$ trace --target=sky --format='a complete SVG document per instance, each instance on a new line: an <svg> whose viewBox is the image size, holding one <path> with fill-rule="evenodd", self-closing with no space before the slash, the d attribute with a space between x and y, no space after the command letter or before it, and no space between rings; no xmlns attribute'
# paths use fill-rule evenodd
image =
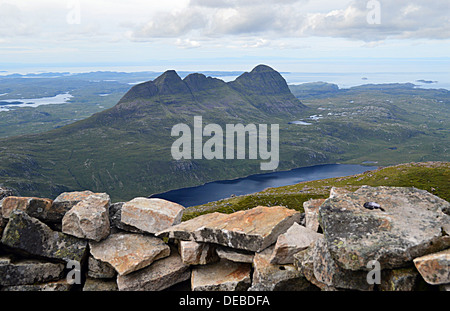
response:
<svg viewBox="0 0 450 311"><path fill-rule="evenodd" d="M267 0L126 0L0 0L0 71L51 71L66 67L76 67L78 71L86 71L90 68L100 68L104 70L128 69L135 71L151 70L160 71L169 69L198 71L207 70L248 70L258 64L264 63L282 71L327 72L355 71L448 72L450 67L450 0L444 0Z"/></svg>

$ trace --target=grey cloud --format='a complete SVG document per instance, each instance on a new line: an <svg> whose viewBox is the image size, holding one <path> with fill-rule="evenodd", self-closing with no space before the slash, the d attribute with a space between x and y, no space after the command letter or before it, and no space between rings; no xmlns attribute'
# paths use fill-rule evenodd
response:
<svg viewBox="0 0 450 311"><path fill-rule="evenodd" d="M320 12L306 12L304 8L308 0L292 0L276 1L262 0L258 1L244 0L192 0L187 8L174 14L167 13L156 15L149 23L133 30L133 37L140 38L165 37L176 37L194 34L199 37L212 37L254 35L268 39L316 36L345 38L370 42L394 38L398 39L409 38L446 39L450 38L450 24L448 14L450 10L450 3L446 1L432 0L427 1L415 0L402 0L394 1L380 0L381 6L381 25L372 25L367 22L367 16L370 10L366 7L369 0L352 0L340 9L323 12L329 2L322 0L324 5Z"/></svg>
<svg viewBox="0 0 450 311"><path fill-rule="evenodd" d="M150 21L132 33L132 37L141 39L146 38L169 37L178 37L196 29L204 28L202 27L209 22L206 16L195 10L188 9L180 13L169 13L165 12L157 15Z"/></svg>

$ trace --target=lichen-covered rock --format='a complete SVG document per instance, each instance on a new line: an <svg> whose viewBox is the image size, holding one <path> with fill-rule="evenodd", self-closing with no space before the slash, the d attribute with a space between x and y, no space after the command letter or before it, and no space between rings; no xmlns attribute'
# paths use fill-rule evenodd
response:
<svg viewBox="0 0 450 311"><path fill-rule="evenodd" d="M230 214L214 213L203 215L169 228L159 233L158 236L174 238L184 240L191 240L199 242L208 242L230 247L232 248L253 251L260 251L275 243L279 235L283 233L295 222L300 221L300 213L294 210L279 206L271 207L265 207L259 206L249 210L240 211Z"/></svg>
<svg viewBox="0 0 450 311"><path fill-rule="evenodd" d="M13 210L20 210L24 211L31 216L36 218L44 222L48 221L47 214L52 208L52 200L43 198L29 197L24 197L8 196L3 200L2 207L2 212L3 218L8 219L10 214Z"/></svg>
<svg viewBox="0 0 450 311"><path fill-rule="evenodd" d="M155 198L145 198L139 197L123 204L121 211L121 221L125 224L130 225L146 232L154 234L158 232L180 223L184 211L184 207L176 203L161 199Z"/></svg>
<svg viewBox="0 0 450 311"><path fill-rule="evenodd" d="M329 198L333 198L343 194L346 194L351 193L350 191L344 188L332 187L330 191L330 193Z"/></svg>
<svg viewBox="0 0 450 311"><path fill-rule="evenodd" d="M300 251L305 249L313 242L317 239L323 235L318 233L300 225L298 223L294 223L285 233L279 236L275 245L274 250L271 256L270 263L275 264L292 264L294 261L294 255Z"/></svg>
<svg viewBox="0 0 450 311"><path fill-rule="evenodd" d="M116 272L115 270L109 263L98 260L91 256L89 256L88 263L88 276L92 278L111 278L115 277L117 273Z"/></svg>
<svg viewBox="0 0 450 311"><path fill-rule="evenodd" d="M263 251L255 254L253 265L254 269L252 284L250 291L300 291L313 289L310 282L291 264L283 265L271 264L270 261L274 247L272 246Z"/></svg>
<svg viewBox="0 0 450 311"><path fill-rule="evenodd" d="M317 280L314 274L314 252L313 248L314 243L309 247L302 251L301 251L294 255L294 266L300 273L303 276L316 287L323 291L336 291L337 289L332 286L330 286Z"/></svg>
<svg viewBox="0 0 450 311"><path fill-rule="evenodd" d="M296 261L295 265L301 273L310 279L312 283L321 288L327 290L342 289L359 290L364 291L373 290L374 286L367 282L367 271L355 271L343 269L333 259L328 249L327 243L324 238L319 238L307 249L294 256ZM310 273L311 264L312 262L313 273L313 277Z"/></svg>
<svg viewBox="0 0 450 311"><path fill-rule="evenodd" d="M143 235L131 233L117 233L109 235L106 239L99 242L91 242L89 243L92 256L96 259L108 263L121 275L125 275L148 266L157 260L166 257L170 255L170 247L160 239L152 236Z"/></svg>
<svg viewBox="0 0 450 311"><path fill-rule="evenodd" d="M385 270L381 271L381 279L380 277L381 284L378 285L378 288L383 291L413 291L417 289L419 282L419 273L413 268L401 268L403 269Z"/></svg>
<svg viewBox="0 0 450 311"><path fill-rule="evenodd" d="M437 285L450 283L450 249L448 249L443 251L416 258L413 260L415 266L423 278L426 282L432 285Z"/></svg>
<svg viewBox="0 0 450 311"><path fill-rule="evenodd" d="M319 228L319 208L321 204L326 200L324 199L311 199L303 203L303 207L305 212L305 227L314 231L317 232Z"/></svg>
<svg viewBox="0 0 450 311"><path fill-rule="evenodd" d="M92 195L81 201L67 212L62 219L62 232L81 238L90 240L99 241L105 238L109 235L110 231L109 213L110 199L108 195Z"/></svg>
<svg viewBox="0 0 450 311"><path fill-rule="evenodd" d="M74 260L81 263L86 254L87 246L87 242L77 238L51 229L48 226L37 219L30 216L26 213L19 210L15 210L10 214L10 218L8 223L4 230L1 243L12 248L29 254L52 259L67 261Z"/></svg>
<svg viewBox="0 0 450 311"><path fill-rule="evenodd" d="M364 186L353 193L338 195L325 201L319 209L321 224L331 256L336 263L343 268L353 270L365 270L369 261L376 260L380 263L382 269L392 269L407 266L414 258L448 248L450 244L450 236L445 232L450 232L450 217L442 211L449 207L449 203L425 191L412 188L388 187L372 187ZM379 205L382 209L369 209L363 206L368 202L373 202Z"/></svg>
<svg viewBox="0 0 450 311"><path fill-rule="evenodd" d="M179 241L179 252L181 256L183 263L190 265L203 265L214 262L220 260L216 253L216 247L209 243L200 243L192 241Z"/></svg>
<svg viewBox="0 0 450 311"><path fill-rule="evenodd" d="M87 190L88 191L83 191L65 192L60 194L53 202L51 212L48 212L47 216L51 221L60 223L66 212L83 200L94 194L101 195L100 193L95 193L91 191Z"/></svg>
<svg viewBox="0 0 450 311"><path fill-rule="evenodd" d="M10 257L4 256L0 258L0 285L5 286L18 285L31 284L45 282L57 279L61 276L64 268L64 264L46 262L39 260L23 260L15 261Z"/></svg>
<svg viewBox="0 0 450 311"><path fill-rule="evenodd" d="M189 266L183 263L179 254L175 249L171 249L171 253L168 257L155 261L151 265L132 273L125 275L119 275L117 279L118 288L122 291L160 291L179 283L189 279L191 275Z"/></svg>
<svg viewBox="0 0 450 311"><path fill-rule="evenodd" d="M239 263L224 260L218 262L203 266L197 266L192 268L191 285L191 289L194 291L246 291L251 284L250 271L251 273L251 264Z"/></svg>

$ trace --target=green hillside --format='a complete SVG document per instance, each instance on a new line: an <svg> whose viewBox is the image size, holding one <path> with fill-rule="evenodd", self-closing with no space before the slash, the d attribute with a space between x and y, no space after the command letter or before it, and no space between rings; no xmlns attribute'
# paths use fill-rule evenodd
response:
<svg viewBox="0 0 450 311"><path fill-rule="evenodd" d="M350 191L354 191L364 185L375 186L413 187L427 191L445 200L450 201L450 162L425 162L423 163L413 163L403 164L381 168L377 170L351 176L304 182L293 185L273 188L269 188L263 191L252 194L230 198L197 206L189 207L184 214L183 220L187 220L202 214L213 212L231 213L240 210L249 209L259 205L266 206L283 206L304 212L302 203L310 199L328 198L331 187L335 187L344 188Z"/></svg>
<svg viewBox="0 0 450 311"><path fill-rule="evenodd" d="M416 89L408 85L396 85L388 87L370 87L339 90L318 96L304 94L308 101L296 98L281 75L268 66L260 65L231 82L226 82L200 74L193 74L181 79L175 71L169 70L154 80L136 85L129 90L114 107L95 114L89 118L45 133L0 139L0 183L17 189L20 194L53 198L63 191L86 190L109 193L115 202L180 188L194 186L213 181L237 178L264 172L260 170L261 160L174 160L169 149L176 138L171 136L172 127L181 122L193 127L193 116L202 116L204 125L215 122L223 127L227 124L280 124L280 161L278 171L319 164L377 162L379 166L410 162L437 161L450 161L448 149L450 142L450 100L449 91ZM310 125L300 125L290 122L300 120Z"/></svg>

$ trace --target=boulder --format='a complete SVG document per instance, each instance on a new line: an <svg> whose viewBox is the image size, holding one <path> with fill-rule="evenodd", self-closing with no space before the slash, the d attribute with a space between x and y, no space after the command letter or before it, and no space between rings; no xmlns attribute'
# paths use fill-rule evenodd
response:
<svg viewBox="0 0 450 311"><path fill-rule="evenodd" d="M183 263L180 256L176 250L172 248L170 256L156 261L147 267L132 273L125 275L119 275L117 279L118 288L122 291L160 291L179 283L189 279L191 275L189 268L189 266Z"/></svg>
<svg viewBox="0 0 450 311"><path fill-rule="evenodd" d="M18 285L31 284L45 282L57 279L61 276L64 268L64 264L46 262L39 260L25 260L13 261L11 257L4 257L0 257L0 285L5 286Z"/></svg>
<svg viewBox="0 0 450 311"><path fill-rule="evenodd" d="M270 263L270 261L274 247L272 246L260 252L255 254L253 265L254 269L252 285L249 289L251 291L301 291L314 289L309 281L292 265L275 265Z"/></svg>
<svg viewBox="0 0 450 311"><path fill-rule="evenodd" d="M300 273L303 276L312 284L318 288L322 291L336 291L337 289L332 286L330 286L317 280L314 274L314 263L313 248L314 242L310 247L302 251L301 251L294 255L294 266Z"/></svg>
<svg viewBox="0 0 450 311"><path fill-rule="evenodd" d="M296 261L295 266L300 270L301 274L310 279L313 284L325 290L345 289L366 291L373 290L374 286L367 282L367 271L354 271L341 268L332 258L327 246L326 240L322 237L314 242L309 248L299 253L294 256ZM311 267L313 276L311 273Z"/></svg>
<svg viewBox="0 0 450 311"><path fill-rule="evenodd" d="M305 227L312 230L316 232L319 230L319 218L318 220L319 212L319 208L321 204L326 200L324 199L311 199L303 203L303 207L305 212Z"/></svg>
<svg viewBox="0 0 450 311"><path fill-rule="evenodd" d="M329 198L333 198L343 194L346 194L351 193L350 191L344 188L332 187L330 191L330 193Z"/></svg>
<svg viewBox="0 0 450 311"><path fill-rule="evenodd" d="M342 268L353 270L367 270L366 265L373 260L377 260L380 264L382 269L392 269L407 266L414 258L445 249L450 246L450 236L445 232L450 232L450 217L443 212L450 204L446 201L435 196L425 191L412 188L388 187L372 187L364 186L353 193L338 195L325 201L319 208L322 229L332 258ZM368 208L377 205L382 208ZM376 203L369 206L368 202Z"/></svg>
<svg viewBox="0 0 450 311"><path fill-rule="evenodd" d="M8 219L10 214L14 210L20 210L24 211L31 216L36 218L44 222L48 221L47 214L51 209L53 201L49 199L32 197L24 197L8 196L3 200L2 207L2 217Z"/></svg>
<svg viewBox="0 0 450 311"><path fill-rule="evenodd" d="M94 258L95 257L89 256L88 263L88 276L92 278L112 278L116 276L116 272L114 268L109 264L107 262L103 262Z"/></svg>
<svg viewBox="0 0 450 311"><path fill-rule="evenodd" d="M86 254L87 246L87 242L77 238L51 229L48 226L37 219L30 216L26 213L20 210L15 210L10 214L10 218L8 223L4 230L1 242L5 245L22 252L29 254L47 258L66 261L67 262L73 260L81 263Z"/></svg>
<svg viewBox="0 0 450 311"><path fill-rule="evenodd" d="M285 233L279 236L275 245L274 250L271 256L270 263L275 264L292 264L294 261L294 255L300 251L305 249L313 242L317 239L323 235L302 226L295 222Z"/></svg>
<svg viewBox="0 0 450 311"><path fill-rule="evenodd" d="M181 256L183 263L190 265L203 265L217 261L219 258L216 253L216 248L214 245L207 243L200 243L192 241L179 241L179 252Z"/></svg>
<svg viewBox="0 0 450 311"><path fill-rule="evenodd" d="M83 191L65 192L60 194L53 202L51 212L47 212L47 217L54 222L61 222L64 215L68 211L73 207L83 200L94 194L101 195L100 193L96 193L86 190L88 191Z"/></svg>
<svg viewBox="0 0 450 311"><path fill-rule="evenodd" d="M109 209L110 231L114 233L116 233L118 230L125 231L133 233L143 233L143 231L130 225L125 224L121 220L122 207L125 202L119 202L117 203L111 204L110 208Z"/></svg>
<svg viewBox="0 0 450 311"><path fill-rule="evenodd" d="M156 260L169 256L170 252L170 248L160 239L155 237L131 233L118 233L109 235L106 239L99 242L89 242L91 253L94 258L101 261L109 263L120 275L125 275L148 266Z"/></svg>
<svg viewBox="0 0 450 311"><path fill-rule="evenodd" d="M110 232L109 212L110 198L106 195L91 195L77 204L65 214L62 220L62 232L81 238L90 240L99 241L107 237Z"/></svg>
<svg viewBox="0 0 450 311"><path fill-rule="evenodd" d="M415 266L423 278L428 284L435 285L445 284L450 283L450 249L448 249L443 251L416 258L413 261Z"/></svg>
<svg viewBox="0 0 450 311"><path fill-rule="evenodd" d="M381 284L378 285L378 288L382 291L414 291L418 289L419 281L419 273L415 269L410 267L411 268L405 268L390 270L383 270L381 273Z"/></svg>
<svg viewBox="0 0 450 311"><path fill-rule="evenodd" d="M192 268L191 285L191 289L194 291L245 291L250 287L251 283L250 272L251 274L251 264L239 263L224 260L219 262L203 266L197 266Z"/></svg>
<svg viewBox="0 0 450 311"><path fill-rule="evenodd" d="M139 197L123 204L121 214L121 222L127 225L133 226L141 230L154 234L158 232L180 223L184 211L184 207L176 203L161 199L155 198L145 198Z"/></svg>
<svg viewBox="0 0 450 311"><path fill-rule="evenodd" d="M216 249L216 253L220 258L235 262L246 263L253 263L254 256L254 252L239 250L234 249L222 246L218 246Z"/></svg>
<svg viewBox="0 0 450 311"><path fill-rule="evenodd" d="M265 207L259 206L249 210L240 211L230 214L214 213L203 215L169 228L157 234L159 236L201 242L213 243L233 248L256 252L262 250L276 242L278 236L286 231L295 222L300 221L300 213L294 210L279 206L271 207Z"/></svg>

